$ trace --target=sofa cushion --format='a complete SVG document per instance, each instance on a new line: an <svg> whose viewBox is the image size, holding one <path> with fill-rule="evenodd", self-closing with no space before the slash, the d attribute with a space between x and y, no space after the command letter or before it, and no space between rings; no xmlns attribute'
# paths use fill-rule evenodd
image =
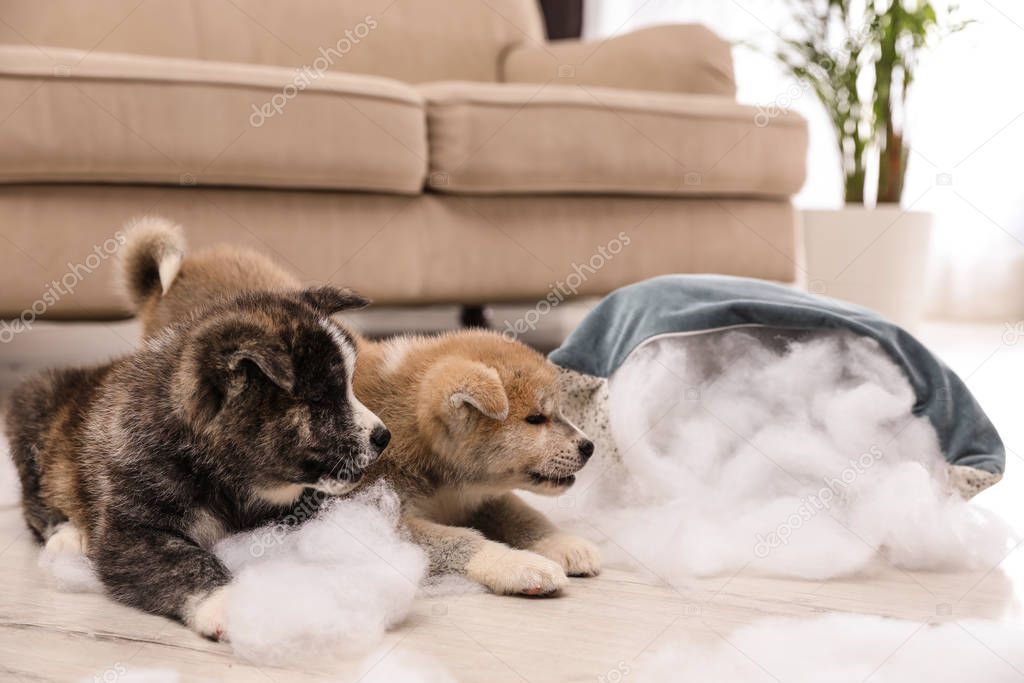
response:
<svg viewBox="0 0 1024 683"><path fill-rule="evenodd" d="M0 44L37 45L163 57L248 63L377 75L409 82L435 81L441 79L497 81L501 55L519 42L543 43L543 22L537 0L276 0L4 0L0 5Z"/></svg>
<svg viewBox="0 0 1024 683"><path fill-rule="evenodd" d="M502 70L502 81L512 83L546 83L553 80L562 85L569 84L679 93L698 93L734 97L736 93L730 44L701 24L670 24L649 27L596 40L562 40L544 44L523 43L505 53Z"/></svg>
<svg viewBox="0 0 1024 683"><path fill-rule="evenodd" d="M406 84L378 77L331 73L319 75L277 67L83 52L69 49L0 46L0 178L0 182L45 181L76 181L321 188L413 193L421 191L427 163L425 119L422 97Z"/></svg>
<svg viewBox="0 0 1024 683"><path fill-rule="evenodd" d="M430 159L429 187L439 191L465 193L618 193L648 195L713 195L786 197L799 190L804 180L807 137L806 121L794 113L740 105L725 97L618 90L577 85L540 85L445 82L420 87L427 100Z"/></svg>

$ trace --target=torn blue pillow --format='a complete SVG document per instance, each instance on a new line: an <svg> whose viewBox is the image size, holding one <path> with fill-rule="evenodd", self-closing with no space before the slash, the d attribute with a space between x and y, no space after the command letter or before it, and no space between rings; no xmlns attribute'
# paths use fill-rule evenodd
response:
<svg viewBox="0 0 1024 683"><path fill-rule="evenodd" d="M934 427L943 453L950 464L975 468L1000 476L1005 468L1005 449L997 431L961 379L910 333L869 310L848 303L802 292L785 286L759 280L717 275L673 275L657 277L616 290L601 302L559 348L552 352L549 360L561 367L596 377L609 378L641 344L659 335L714 332L733 327L756 326L790 330L846 330L875 340L905 374L916 398L912 411L915 416L926 416Z"/></svg>

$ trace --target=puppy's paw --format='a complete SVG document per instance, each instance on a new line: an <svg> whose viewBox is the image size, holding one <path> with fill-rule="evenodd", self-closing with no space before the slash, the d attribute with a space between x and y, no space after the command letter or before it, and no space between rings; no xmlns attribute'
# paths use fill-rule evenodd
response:
<svg viewBox="0 0 1024 683"><path fill-rule="evenodd" d="M199 634L214 641L227 641L226 624L227 604L229 591L227 586L222 586L192 601L192 607L188 611L186 618L187 625Z"/></svg>
<svg viewBox="0 0 1024 683"><path fill-rule="evenodd" d="M86 551L85 537L73 523L69 522L64 522L58 526L54 532L48 538L45 545L45 550L49 552L56 553L82 554Z"/></svg>
<svg viewBox="0 0 1024 683"><path fill-rule="evenodd" d="M533 552L512 549L497 543L488 543L467 563L466 572L470 578L479 582L498 594L549 595L568 585L568 579L561 567L556 563Z"/></svg>
<svg viewBox="0 0 1024 683"><path fill-rule="evenodd" d="M557 532L542 539L531 546L530 550L558 563L568 576L594 576L600 572L601 564L601 558L600 551L595 544L586 539L568 534Z"/></svg>

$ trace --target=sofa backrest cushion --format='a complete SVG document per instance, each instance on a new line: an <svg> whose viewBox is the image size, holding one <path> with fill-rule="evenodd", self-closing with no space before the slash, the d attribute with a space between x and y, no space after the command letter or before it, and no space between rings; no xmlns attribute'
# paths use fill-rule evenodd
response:
<svg viewBox="0 0 1024 683"><path fill-rule="evenodd" d="M0 43L77 48L82 50L251 63L380 75L414 83L449 79L497 81L501 53L519 43L544 41L544 28L536 0L205 0L36 0L5 0L0 32Z"/></svg>

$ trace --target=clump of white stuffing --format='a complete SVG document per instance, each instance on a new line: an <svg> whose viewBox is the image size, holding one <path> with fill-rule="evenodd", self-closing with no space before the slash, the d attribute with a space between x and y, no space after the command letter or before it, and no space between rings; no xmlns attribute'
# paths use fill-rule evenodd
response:
<svg viewBox="0 0 1024 683"><path fill-rule="evenodd" d="M456 683L456 680L449 671L434 658L426 655L395 647L390 649L384 648L367 656L358 664L358 669L352 679L364 683Z"/></svg>
<svg viewBox="0 0 1024 683"><path fill-rule="evenodd" d="M659 338L636 350L610 380L609 413L618 456L595 456L566 497L571 503L554 506L556 516L578 518L595 538L603 536L607 558L647 568L669 582L742 570L817 579L866 571L878 554L905 569L943 570L996 565L1006 553L1010 536L1005 523L988 517L949 490L936 433L926 418L912 416L913 392L903 374L875 342L843 331L789 336L767 329L747 329L700 335Z"/></svg>
<svg viewBox="0 0 1024 683"><path fill-rule="evenodd" d="M234 575L229 596L226 633L233 650L242 658L257 664L283 664L346 656L366 651L378 644L388 629L402 621L409 613L425 575L427 562L424 551L407 539L399 523L399 498L387 484L380 483L350 498L328 500L314 515L296 514L281 523L230 536L216 545L214 551ZM52 576L58 590L66 592L103 591L87 558L75 552L42 550L38 564ZM441 595L468 591L464 585L445 582Z"/></svg>
<svg viewBox="0 0 1024 683"><path fill-rule="evenodd" d="M181 677L177 671L170 669L143 668L131 666L118 662L112 666L88 676L79 679L78 683L94 683L98 681L115 681L119 683L180 683Z"/></svg>
<svg viewBox="0 0 1024 683"><path fill-rule="evenodd" d="M973 680L995 683L1019 681L1024 670L1023 627L982 620L966 620L942 624L928 624L863 615L836 614L807 620L770 618L730 631L723 629L713 635L713 643L691 639L662 643L636 662L630 679L640 683L670 683L688 681L743 681L749 683L799 683L880 681L885 682L921 681L949 683Z"/></svg>
<svg viewBox="0 0 1024 683"><path fill-rule="evenodd" d="M103 592L102 585L96 575L89 560L82 554L74 552L60 551L55 551L43 548L40 553L38 560L38 567L51 576L57 589L62 592L74 593L89 592Z"/></svg>
<svg viewBox="0 0 1024 683"><path fill-rule="evenodd" d="M395 493L381 483L354 498L331 501L312 519L294 526L276 525L233 536L218 544L215 551L235 575L228 605L227 632L236 654L255 663L279 664L314 657L350 654L368 649L382 638L386 630L406 618L426 569L424 551L404 538L399 529L399 502Z"/></svg>

